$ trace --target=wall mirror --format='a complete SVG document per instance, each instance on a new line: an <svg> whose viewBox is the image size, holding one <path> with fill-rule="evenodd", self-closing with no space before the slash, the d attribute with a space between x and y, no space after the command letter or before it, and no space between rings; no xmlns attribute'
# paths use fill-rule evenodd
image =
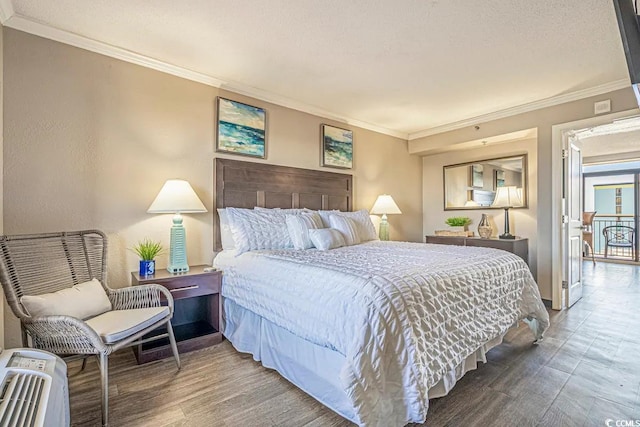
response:
<svg viewBox="0 0 640 427"><path fill-rule="evenodd" d="M518 208L528 207L527 192L527 157L525 153L521 155L490 159L454 165L444 166L444 210L504 208L497 206L493 206L497 188L515 186L520 199L515 201L513 207Z"/></svg>

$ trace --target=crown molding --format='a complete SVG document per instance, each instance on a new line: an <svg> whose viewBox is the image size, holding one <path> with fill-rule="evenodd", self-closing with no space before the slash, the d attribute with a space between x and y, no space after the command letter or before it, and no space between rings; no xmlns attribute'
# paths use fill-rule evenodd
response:
<svg viewBox="0 0 640 427"><path fill-rule="evenodd" d="M406 141L408 137L408 133L393 130L355 119L346 117L329 111L293 100L289 98L277 95L251 87L235 83L228 83L223 86L222 89L261 100L267 102L306 113L342 123L398 138Z"/></svg>
<svg viewBox="0 0 640 427"><path fill-rule="evenodd" d="M5 26L76 47L159 71L215 87L221 87L225 82L210 76L164 62L130 51L101 42L73 33L63 30L29 19L19 15L14 15L6 21Z"/></svg>
<svg viewBox="0 0 640 427"><path fill-rule="evenodd" d="M15 14L13 6L11 0L0 0L0 24L4 25L6 21L10 19Z"/></svg>
<svg viewBox="0 0 640 427"><path fill-rule="evenodd" d="M295 110L409 141L474 125L590 97L629 87L629 79L623 79L594 87L533 102L475 117L436 126L412 133L401 132L351 118L285 97L235 82L222 80L212 76L175 65L95 40L73 33L15 14L11 0L0 0L0 22L5 26L86 50L210 86L226 90Z"/></svg>
<svg viewBox="0 0 640 427"><path fill-rule="evenodd" d="M407 140L408 133L396 131L351 118L265 91L235 82L222 80L209 75L171 64L79 35L44 24L16 14L12 14L5 22L5 26L86 50L152 69L189 80L254 98L288 108L380 133ZM3 3L10 4L10 0L0 0L0 8Z"/></svg>
<svg viewBox="0 0 640 427"><path fill-rule="evenodd" d="M408 139L409 141L450 131L512 116L537 110L587 98L630 87L629 79L622 79L597 86L557 96L490 113L454 122L433 127L417 132L409 134Z"/></svg>

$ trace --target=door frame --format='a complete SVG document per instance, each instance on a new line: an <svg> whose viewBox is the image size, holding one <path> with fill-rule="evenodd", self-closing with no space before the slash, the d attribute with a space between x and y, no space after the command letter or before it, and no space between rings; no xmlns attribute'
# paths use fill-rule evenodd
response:
<svg viewBox="0 0 640 427"><path fill-rule="evenodd" d="M552 290L552 310L564 310L562 283L563 278L562 263L562 191L563 182L562 171L563 158L562 153L564 133L610 123L615 120L638 115L638 109L633 109L620 112L559 124L552 126L551 155L552 170L559 172L552 174L552 186L551 190L552 198L551 208L552 212L552 235L551 246L552 258L551 262Z"/></svg>

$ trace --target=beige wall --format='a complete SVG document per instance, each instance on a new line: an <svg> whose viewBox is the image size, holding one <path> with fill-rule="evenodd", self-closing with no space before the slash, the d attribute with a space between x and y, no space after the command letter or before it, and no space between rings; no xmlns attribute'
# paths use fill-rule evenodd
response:
<svg viewBox="0 0 640 427"><path fill-rule="evenodd" d="M423 229L425 234L433 234L434 230L441 229L446 229L445 220L453 216L467 216L472 219L471 230L477 233L477 226L483 213L488 214L493 230L494 237L502 233L504 226L504 209L454 210L444 210L443 193L443 166L466 162L473 162L492 158L523 154L528 154L528 163L527 167L529 180L528 193L528 208L510 209L510 233L529 238L529 265L535 277L537 269L537 259L536 216L538 201L537 173L538 169L537 144L537 139L529 139L520 141L487 146L469 150L461 150L423 157L423 208L424 214ZM493 176L492 170L489 176Z"/></svg>
<svg viewBox="0 0 640 427"><path fill-rule="evenodd" d="M478 129L472 126L415 140L409 142L409 153L418 154L429 149L448 146L537 127L538 137L537 151L538 157L538 204L535 218L537 222L536 234L538 239L537 252L537 278L542 297L551 300L552 286L552 221L560 221L560 218L552 218L552 174L561 174L561 170L553 170L551 166L552 152L552 126L593 117L593 104L598 101L611 99L612 113L637 109L636 101L631 88L546 108L480 124Z"/></svg>
<svg viewBox="0 0 640 427"><path fill-rule="evenodd" d="M4 116L3 105L4 105L3 98L4 77L3 73L4 63L4 56L3 52L4 40L2 29L3 28L0 24L0 235L4 234L3 229L3 207L4 203L3 188L3 120ZM4 316L5 306L7 305L3 295L3 301L0 305L0 347L4 347Z"/></svg>
<svg viewBox="0 0 640 427"><path fill-rule="evenodd" d="M211 263L213 210L214 109L216 96L220 95L266 108L268 117L267 163L319 169L319 135L321 122L354 129L354 191L356 208L370 208L380 192L392 194L404 214L390 217L392 238L420 241L422 233L421 158L409 155L406 141L248 98L10 29L5 29L5 215L5 232L11 234L99 227L109 235L109 282L114 288L129 285L129 272L137 269L137 257L127 249L144 237L161 239L167 246L171 215L149 215L146 210L166 179L180 177L189 181L210 213L185 215L190 263ZM11 313L6 313L8 347L18 345L17 325ZM159 267L166 265L166 259L159 259Z"/></svg>

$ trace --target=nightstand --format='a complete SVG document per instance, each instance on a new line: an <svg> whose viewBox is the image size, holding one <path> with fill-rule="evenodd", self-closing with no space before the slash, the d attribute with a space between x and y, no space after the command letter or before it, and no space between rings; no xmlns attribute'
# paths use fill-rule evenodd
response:
<svg viewBox="0 0 640 427"><path fill-rule="evenodd" d="M174 314L171 320L179 352L183 353L210 346L220 343L223 337L220 328L221 304L220 292L222 275L220 271L204 272L206 265L190 266L189 272L172 274L165 270L157 270L154 276L141 276L136 272L132 272L132 286L155 283L162 285L170 291L174 299ZM135 346L134 351L139 364L168 357L172 355L168 339L164 339ZM165 328L160 328L156 331L152 331L149 335L165 333Z"/></svg>

